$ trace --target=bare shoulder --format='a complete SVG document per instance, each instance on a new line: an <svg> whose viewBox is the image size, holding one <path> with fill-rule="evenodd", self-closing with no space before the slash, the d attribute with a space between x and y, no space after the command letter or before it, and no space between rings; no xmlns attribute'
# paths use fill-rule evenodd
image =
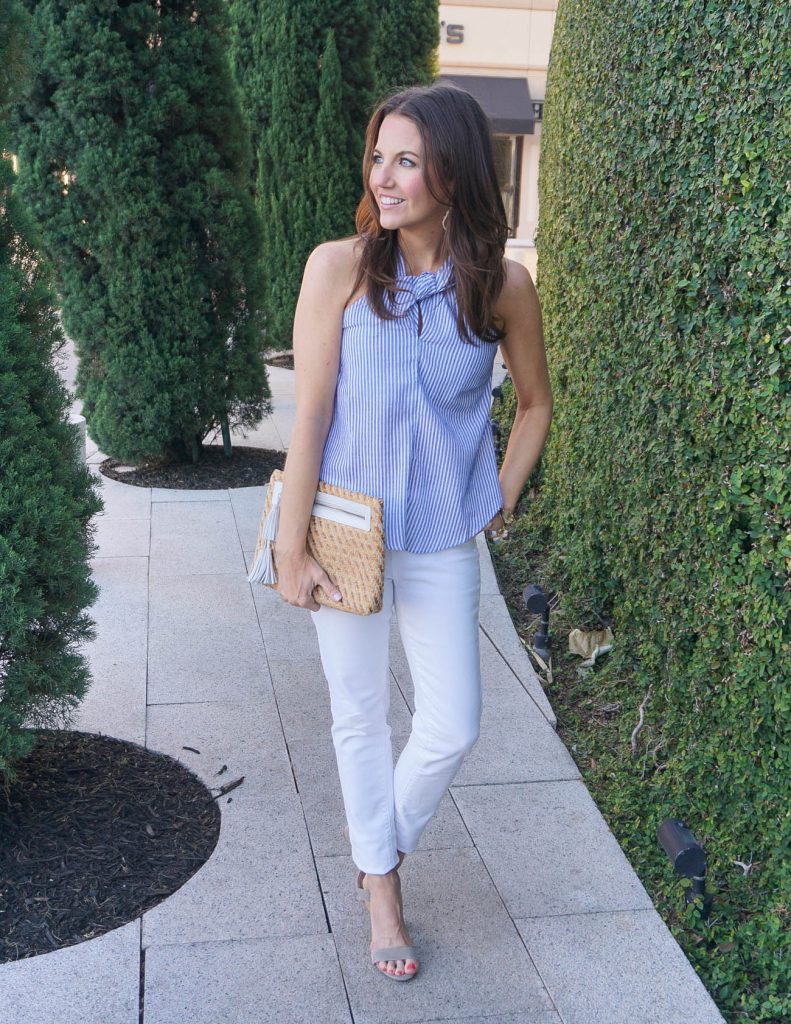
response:
<svg viewBox="0 0 791 1024"><path fill-rule="evenodd" d="M531 406L545 406L551 408L552 400L544 341L541 312L537 294L530 274L526 267L514 260L504 259L506 280L495 309L503 318L505 334L500 343L500 349L516 390L519 405L523 408Z"/></svg>
<svg viewBox="0 0 791 1024"><path fill-rule="evenodd" d="M508 258L503 258L503 264L505 275L504 284L496 305L498 313L508 320L509 316L522 315L529 310L538 306L538 296L530 272L521 262Z"/></svg>
<svg viewBox="0 0 791 1024"><path fill-rule="evenodd" d="M358 236L351 237L324 242L315 247L310 254L305 267L305 282L309 281L312 286L324 291L336 293L342 305L355 279L362 242Z"/></svg>

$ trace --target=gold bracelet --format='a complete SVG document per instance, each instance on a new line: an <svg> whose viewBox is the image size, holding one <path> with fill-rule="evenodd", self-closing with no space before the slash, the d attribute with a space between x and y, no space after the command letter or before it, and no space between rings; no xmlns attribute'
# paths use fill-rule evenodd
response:
<svg viewBox="0 0 791 1024"><path fill-rule="evenodd" d="M508 528L514 520L515 514L512 510L508 510L502 507L498 510L504 525L501 529L491 529L488 532L493 541L500 541L506 539L508 535Z"/></svg>

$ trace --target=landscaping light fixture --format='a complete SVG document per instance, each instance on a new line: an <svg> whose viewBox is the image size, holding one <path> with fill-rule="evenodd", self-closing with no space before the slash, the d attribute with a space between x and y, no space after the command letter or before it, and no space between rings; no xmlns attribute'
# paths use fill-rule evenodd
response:
<svg viewBox="0 0 791 1024"><path fill-rule="evenodd" d="M706 863L706 853L685 823L677 819L666 819L657 830L658 841L668 856L677 874L692 879L692 887L685 890L685 900L688 905L697 899L701 900L700 912L704 920L708 919L713 899L713 895L707 895L705 889Z"/></svg>
<svg viewBox="0 0 791 1024"><path fill-rule="evenodd" d="M522 597L525 609L532 614L541 615L541 622L538 630L535 635L532 645L537 655L548 665L550 660L549 602L542 588L534 584L530 584L524 589Z"/></svg>

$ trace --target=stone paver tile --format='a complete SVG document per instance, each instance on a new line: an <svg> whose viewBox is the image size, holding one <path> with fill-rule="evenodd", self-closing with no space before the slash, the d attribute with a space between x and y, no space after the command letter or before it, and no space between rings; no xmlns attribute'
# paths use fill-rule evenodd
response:
<svg viewBox="0 0 791 1024"><path fill-rule="evenodd" d="M278 431L272 416L263 418L256 428L248 431L232 430L232 437L237 443L245 445L273 450L283 450L283 440Z"/></svg>
<svg viewBox="0 0 791 1024"><path fill-rule="evenodd" d="M465 759L455 779L457 785L541 781L555 779L579 779L580 773L568 750L486 636L480 635L481 652L483 707L480 738Z"/></svg>
<svg viewBox="0 0 791 1024"><path fill-rule="evenodd" d="M260 524L260 513L256 515L242 514L236 511L236 526L239 539L243 551L255 552ZM260 584L255 584L256 587L260 587Z"/></svg>
<svg viewBox="0 0 791 1024"><path fill-rule="evenodd" d="M284 733L288 742L297 737L303 737L309 740L315 737L320 741L330 735L331 713L329 693L319 656L317 656L298 660L292 659L268 658L269 669Z"/></svg>
<svg viewBox="0 0 791 1024"><path fill-rule="evenodd" d="M139 921L132 922L90 940L48 953L0 965L0 1020L5 1024L138 1024L139 966Z"/></svg>
<svg viewBox="0 0 791 1024"><path fill-rule="evenodd" d="M151 575L168 575L237 573L240 579L244 579L244 561L238 538L232 508L226 492L226 501L162 501L152 503Z"/></svg>
<svg viewBox="0 0 791 1024"><path fill-rule="evenodd" d="M512 918L650 908L651 900L581 780L452 787L452 792L460 812Z"/></svg>
<svg viewBox="0 0 791 1024"><path fill-rule="evenodd" d="M480 738L467 756L455 780L459 784L495 783L579 778L580 774L571 756L553 729L528 695L521 683L483 632L480 636L483 707ZM406 657L395 621L390 631L390 668L409 707L414 708L414 689Z"/></svg>
<svg viewBox="0 0 791 1024"><path fill-rule="evenodd" d="M148 560L143 557L116 558L103 557L92 559L93 578L99 587L99 598L89 611L96 625L96 637L82 648L91 672L91 682L86 696L77 709L69 728L100 733L142 744L145 737L146 676L147 670Z"/></svg>
<svg viewBox="0 0 791 1024"><path fill-rule="evenodd" d="M98 490L104 502L104 511L98 515L131 518L142 518L149 517L151 513L151 488L139 487L119 482L104 476L95 469L94 478Z"/></svg>
<svg viewBox="0 0 791 1024"><path fill-rule="evenodd" d="M287 450L289 446L295 420L295 412L285 406L285 403L280 403L279 407L275 409L273 416L274 424L281 439L285 450Z"/></svg>
<svg viewBox="0 0 791 1024"><path fill-rule="evenodd" d="M219 840L209 859L180 889L143 915L143 943L144 947L290 935L325 934L327 927L301 805L296 795L276 793L254 800L228 802L236 793L230 793L220 801L222 822Z"/></svg>
<svg viewBox="0 0 791 1024"><path fill-rule="evenodd" d="M318 639L310 611L290 605L274 590L261 584L251 584L267 654L270 659L287 660L301 660L319 655Z"/></svg>
<svg viewBox="0 0 791 1024"><path fill-rule="evenodd" d="M218 489L189 489L152 487L152 503L162 503L205 502L210 501L229 502L229 496L228 488Z"/></svg>
<svg viewBox="0 0 791 1024"><path fill-rule="evenodd" d="M513 1014L502 1014L469 1017L465 1015L451 1018L447 1017L437 1018L433 1016L410 1024L565 1024L555 1010L534 1010Z"/></svg>
<svg viewBox="0 0 791 1024"><path fill-rule="evenodd" d="M254 563L254 557L255 549L253 547L248 549L243 549L243 554L245 566L245 577L250 571Z"/></svg>
<svg viewBox="0 0 791 1024"><path fill-rule="evenodd" d="M109 736L141 745L145 745L146 721L146 669L144 660L138 665L121 662L111 662L106 656L101 658L92 657L89 652L91 676L90 688L76 710L73 718L66 728Z"/></svg>
<svg viewBox="0 0 791 1024"><path fill-rule="evenodd" d="M656 911L647 910L519 919L515 922L566 1024L723 1024L723 1019L694 969Z"/></svg>
<svg viewBox="0 0 791 1024"><path fill-rule="evenodd" d="M91 559L92 576L99 589L98 599L88 612L96 625L96 637L83 649L90 659L96 659L105 665L118 664L145 668L147 651L148 597L148 559L144 557L114 558L96 558Z"/></svg>
<svg viewBox="0 0 791 1024"><path fill-rule="evenodd" d="M294 770L315 856L351 856L351 847L343 832L346 820L336 760L329 729L315 736L290 738L289 751ZM473 844L450 795L445 794L435 815L421 836L418 849L455 848ZM394 758L398 755L405 739L393 736Z"/></svg>
<svg viewBox="0 0 791 1024"><path fill-rule="evenodd" d="M369 953L370 927L368 912L355 895L354 875L346 858L317 858L317 863L349 997L355 1024L400 1024L437 1018L438 1012L445 1018L524 1014L530 1020L529 1014L555 1009L475 849L417 851L407 858L401 870L407 923L421 960L421 976L400 988L395 999L390 980L378 977Z"/></svg>
<svg viewBox="0 0 791 1024"><path fill-rule="evenodd" d="M97 466L103 462L104 462L107 457L89 437L86 444L86 461L89 466Z"/></svg>
<svg viewBox="0 0 791 1024"><path fill-rule="evenodd" d="M486 694L485 687L479 739L467 755L453 782L460 786L579 779L580 772L561 740L542 716L538 722L535 706L525 693L496 697Z"/></svg>
<svg viewBox="0 0 791 1024"><path fill-rule="evenodd" d="M331 707L328 687L320 658L315 656L310 658L292 659L269 658L268 663L285 735L288 740L298 737L308 738L329 736L332 723ZM399 690L391 678L389 719L393 735L402 734L411 728L411 718Z"/></svg>
<svg viewBox="0 0 791 1024"><path fill-rule="evenodd" d="M263 642L249 585L240 574L210 576L153 576L150 581L149 682L148 701L152 704L222 700L254 703L262 699L270 687Z"/></svg>
<svg viewBox="0 0 791 1024"><path fill-rule="evenodd" d="M273 394L282 394L290 399L290 404L294 405L294 371L288 367L272 366L268 366L267 371L270 388Z"/></svg>
<svg viewBox="0 0 791 1024"><path fill-rule="evenodd" d="M482 631L510 666L549 723L556 729L557 719L541 681L534 668L529 656L516 632L505 601L501 594L481 595L480 612L480 623Z"/></svg>
<svg viewBox="0 0 791 1024"><path fill-rule="evenodd" d="M476 535L479 554L481 579L481 595L500 593L499 587L483 530Z"/></svg>
<svg viewBox="0 0 791 1024"><path fill-rule="evenodd" d="M185 764L216 794L220 788L244 776L244 782L232 791L234 803L244 804L265 797L273 792L295 793L295 784L272 692L259 703L249 704L218 702L151 706L148 711L146 747L168 754ZM196 748L198 754L186 747Z"/></svg>
<svg viewBox="0 0 791 1024"><path fill-rule="evenodd" d="M266 496L267 486L250 486L229 489L230 500L237 519L246 517L259 518L263 512Z"/></svg>
<svg viewBox="0 0 791 1024"><path fill-rule="evenodd" d="M250 940L227 943L206 942L198 944L149 948L146 952L145 989L145 1024L222 1024L352 1024L332 936L326 935L304 935L296 937Z"/></svg>
<svg viewBox="0 0 791 1024"><path fill-rule="evenodd" d="M150 518L126 518L103 515L98 515L95 519L95 531L94 538L97 546L95 557L148 557L149 553L151 524Z"/></svg>

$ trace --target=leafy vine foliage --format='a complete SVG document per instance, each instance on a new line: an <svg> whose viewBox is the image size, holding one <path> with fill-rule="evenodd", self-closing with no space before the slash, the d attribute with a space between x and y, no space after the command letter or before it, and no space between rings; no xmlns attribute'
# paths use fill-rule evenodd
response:
<svg viewBox="0 0 791 1024"><path fill-rule="evenodd" d="M788 177L791 83L787 71L788 11L781 5L693 0L678 5L630 0L622 5L560 3L553 40L544 113L539 190L538 281L555 404L553 427L536 476L539 494L527 511L530 534L546 544L558 588L576 608L596 608L614 621L615 649L584 685L620 708L618 750L594 746L598 770L591 784L597 801L702 978L729 1020L778 1023L791 1019L787 900L791 885L791 691L788 685L789 441ZM714 912L707 928L684 906L681 891L656 843L656 828L665 817L682 817L707 849ZM629 739L647 689L653 686L635 759ZM515 406L512 390L502 414L506 430Z"/></svg>

